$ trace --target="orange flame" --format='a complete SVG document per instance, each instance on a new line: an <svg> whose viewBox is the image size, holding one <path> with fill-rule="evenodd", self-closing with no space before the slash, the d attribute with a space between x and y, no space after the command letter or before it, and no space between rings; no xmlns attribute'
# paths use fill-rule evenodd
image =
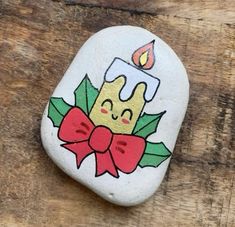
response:
<svg viewBox="0 0 235 227"><path fill-rule="evenodd" d="M151 69L153 66L155 61L154 50L154 44L155 40L154 40L149 43L141 47L134 52L132 56L132 60L136 66L140 67L144 69Z"/></svg>

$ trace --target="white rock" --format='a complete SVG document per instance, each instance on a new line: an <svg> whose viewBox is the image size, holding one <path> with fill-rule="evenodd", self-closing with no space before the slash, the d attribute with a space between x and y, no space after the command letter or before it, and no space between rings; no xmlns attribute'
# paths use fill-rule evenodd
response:
<svg viewBox="0 0 235 227"><path fill-rule="evenodd" d="M41 136L44 148L53 161L65 172L77 181L83 184L105 199L116 204L127 206L139 204L151 196L157 189L162 181L168 166L176 141L178 133L186 111L189 93L189 85L187 76L184 66L171 48L159 38L143 28L128 26L118 26L105 29L92 36L81 48L53 93L43 115L41 127ZM151 115L144 120L145 127L137 120L144 112ZM155 114L162 113L166 111L162 116L158 125ZM140 137L146 135L146 139Z"/></svg>

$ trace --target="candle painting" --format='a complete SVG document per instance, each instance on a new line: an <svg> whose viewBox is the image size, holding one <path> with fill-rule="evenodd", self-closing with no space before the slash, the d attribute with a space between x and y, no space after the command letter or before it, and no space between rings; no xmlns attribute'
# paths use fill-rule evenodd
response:
<svg viewBox="0 0 235 227"><path fill-rule="evenodd" d="M74 92L75 100L75 105L73 106L65 102L62 97L51 97L48 110L48 116L51 120L54 126L58 128L58 137L61 142L61 146L69 152L74 153L74 162L70 165L76 165L78 170L88 155L95 155L95 164L96 172L95 177L99 177L104 174L108 174L113 177L119 178L119 172L130 174L138 167L143 168L147 167L156 168L163 162L171 156L171 151L165 146L164 141L157 143L148 141L148 137L152 134L157 132L157 128L160 123L161 118L168 113L163 109L159 114L148 114L143 111L146 103L150 103L156 95L161 82L156 75L151 75L148 71L156 64L154 50L154 40L136 49L130 57L132 63L127 62L130 59L122 59L116 56L112 61L104 74L104 81L100 89L95 88L87 74Z"/></svg>

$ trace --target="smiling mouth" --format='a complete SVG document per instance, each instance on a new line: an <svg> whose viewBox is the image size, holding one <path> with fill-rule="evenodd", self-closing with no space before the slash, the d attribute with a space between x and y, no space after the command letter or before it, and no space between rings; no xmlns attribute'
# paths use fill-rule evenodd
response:
<svg viewBox="0 0 235 227"><path fill-rule="evenodd" d="M113 120L117 120L118 116L117 116L113 114L111 116Z"/></svg>

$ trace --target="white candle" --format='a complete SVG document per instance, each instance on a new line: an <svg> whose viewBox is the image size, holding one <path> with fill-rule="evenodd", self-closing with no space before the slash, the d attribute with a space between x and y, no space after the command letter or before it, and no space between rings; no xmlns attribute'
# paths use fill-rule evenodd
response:
<svg viewBox="0 0 235 227"><path fill-rule="evenodd" d="M135 67L130 64L119 58L115 58L108 69L107 70L105 74L105 81L109 82L113 82L114 80L120 76L126 77L125 78L125 84L121 90L120 93L120 99L123 101L128 100L132 96L135 89L140 83L142 83L146 85L144 96L145 101L148 102L152 100L155 95L160 84L160 80L147 73L139 68Z"/></svg>

